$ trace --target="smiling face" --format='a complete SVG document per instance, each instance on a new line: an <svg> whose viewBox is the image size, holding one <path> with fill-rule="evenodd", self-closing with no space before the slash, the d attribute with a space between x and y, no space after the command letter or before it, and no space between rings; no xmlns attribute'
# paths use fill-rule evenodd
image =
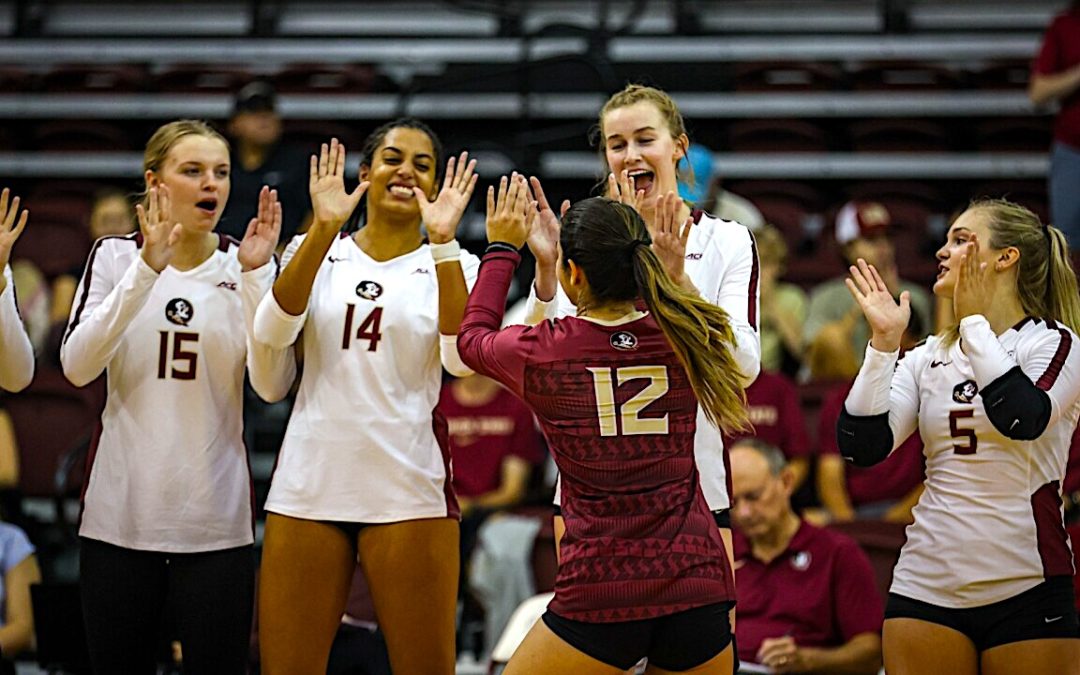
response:
<svg viewBox="0 0 1080 675"><path fill-rule="evenodd" d="M662 113L654 102L643 100L632 104L612 109L603 116L601 128L603 146L608 167L618 177L624 169L629 172L636 190L644 190L644 210L655 209L657 199L671 191L677 191L677 178L676 165L684 155L689 142L685 134L675 137Z"/></svg>
<svg viewBox="0 0 1080 675"><path fill-rule="evenodd" d="M935 253L939 263L938 274L933 286L933 292L940 297L952 298L958 277L962 256L966 255L973 233L979 242L979 259L992 265L998 253L990 247L991 234L985 214L976 209L969 209L960 215L949 229L945 244Z"/></svg>
<svg viewBox="0 0 1080 675"><path fill-rule="evenodd" d="M436 197L437 156L431 138L422 130L406 127L396 127L388 131L369 159L371 165L363 164L360 168L360 178L372 182L366 194L369 211L407 215L419 218L419 206L412 188L420 187L430 200Z"/></svg>
<svg viewBox="0 0 1080 675"><path fill-rule="evenodd" d="M189 229L209 232L213 230L219 220L230 194L230 165L229 152L225 143L218 138L202 135L190 134L178 139L169 151L159 171L146 171L146 181L149 188L163 185L168 188L171 205L171 218Z"/></svg>

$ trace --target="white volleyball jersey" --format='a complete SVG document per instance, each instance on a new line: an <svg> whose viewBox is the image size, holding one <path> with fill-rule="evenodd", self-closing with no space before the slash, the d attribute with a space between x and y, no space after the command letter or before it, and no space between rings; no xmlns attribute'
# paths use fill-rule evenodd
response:
<svg viewBox="0 0 1080 675"><path fill-rule="evenodd" d="M861 415L888 413L896 447L918 427L926 456L925 490L914 510L914 518L893 577L891 592L951 609L977 607L1007 599L1038 585L1048 576L1073 575L1072 556L1064 529L1060 492L1072 436L1080 411L1080 355L1075 334L1059 323L1029 318L996 337L983 316L972 316L961 322L962 351L959 341L946 349L937 336L906 354L903 359L868 348L866 361L845 404L850 414ZM980 390L1017 365L1051 399L1052 411L1049 425L1037 439L1025 442L1004 437L987 418Z"/></svg>
<svg viewBox="0 0 1080 675"><path fill-rule="evenodd" d="M26 387L33 377L34 363L33 347L25 330L17 308L14 285L10 266L6 265L2 271L7 284L0 296L0 390L19 391Z"/></svg>
<svg viewBox="0 0 1080 675"><path fill-rule="evenodd" d="M749 386L760 372L759 282L758 256L753 236L747 228L735 222L722 220L696 209L693 214L695 224L691 229L686 248L685 272L704 298L727 312L736 340L733 355ZM699 407L695 440L695 457L705 498L711 510L730 508L730 484L721 434ZM576 314L576 307L558 285L555 299L546 303L537 300L533 286L526 304L526 322L533 324L545 318L563 317Z"/></svg>
<svg viewBox="0 0 1080 675"><path fill-rule="evenodd" d="M296 330L302 325L303 376L272 480L266 508L275 513L307 519L378 523L458 515L452 488L444 420L436 414L442 374L438 325L438 285L435 266L428 245L381 263L364 253L351 237L343 234L332 243L314 280L306 313L297 319L284 314L271 293L264 298L256 320L256 339L268 320L296 321ZM461 262L469 289L475 281L480 259L462 250ZM282 260L286 266L305 236L301 234L292 240ZM436 426L444 432L437 439Z"/></svg>
<svg viewBox="0 0 1080 675"><path fill-rule="evenodd" d="M255 285L254 295L269 289L275 273L272 263L242 275L236 241L221 235L219 248L198 267L183 272L168 266L158 275L140 258L141 235L105 237L95 244L77 292L61 354L65 375L80 387L107 371L107 398L98 439L91 454L80 535L131 549L176 552L219 550L253 543L252 489L248 459L242 436L243 381L247 349L243 286Z"/></svg>

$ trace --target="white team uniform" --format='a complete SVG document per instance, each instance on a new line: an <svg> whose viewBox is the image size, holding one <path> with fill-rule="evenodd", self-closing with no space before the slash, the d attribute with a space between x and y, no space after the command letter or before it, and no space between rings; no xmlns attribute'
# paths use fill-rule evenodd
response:
<svg viewBox="0 0 1080 675"><path fill-rule="evenodd" d="M289 348L302 333L304 373L279 456L266 506L268 511L303 519L379 523L456 515L456 503L452 494L448 449L437 439L433 423L440 392L442 371L438 325L438 286L435 266L428 245L381 263L366 255L350 236L342 234L332 244L314 280L306 311L296 318L283 311L271 292L263 300L256 315L255 339L276 349ZM468 288L475 282L480 259L462 250L461 262ZM306 235L297 235L289 245L282 260L286 266Z"/></svg>
<svg viewBox="0 0 1080 675"><path fill-rule="evenodd" d="M1072 436L1080 411L1080 351L1076 347L1077 336L1061 324L1030 318L996 337L984 316L967 316L960 325L963 352L959 341L947 349L936 336L906 354L897 364L898 355L867 348L866 359L844 405L852 416L888 413L896 449L918 426L926 458L925 490L914 510L914 523L907 528L907 540L895 569L891 592L949 609L979 607L1016 596L1055 575L1072 575L1072 558L1064 528L1060 492ZM1033 441L1011 440L1000 433L987 418L980 390L1017 365L1050 398L1052 409L1049 426Z"/></svg>
<svg viewBox="0 0 1080 675"><path fill-rule="evenodd" d="M84 498L80 535L126 548L164 552L200 552L253 544L252 487L247 454L242 437L242 409L245 360L250 358L244 322L252 320L258 299L269 290L275 276L273 263L242 274L235 241L221 235L219 248L199 266L183 272L169 266L158 275L140 258L141 235L103 237L94 246L78 289L60 356L66 377L80 387L107 370L107 399Z"/></svg>
<svg viewBox="0 0 1080 675"><path fill-rule="evenodd" d="M30 384L34 372L34 360L33 349L24 327L16 305L14 285L10 266L5 266L3 270L6 285L0 296L0 389L10 391L20 391Z"/></svg>
<svg viewBox="0 0 1080 675"><path fill-rule="evenodd" d="M686 245L685 273L704 298L727 312L736 340L733 355L748 386L760 373L759 271L756 247L750 231L739 223L721 220L703 211L695 210L693 214L695 220ZM710 510L728 509L730 505L727 469L721 433L708 419L699 406L695 438L695 457L705 498ZM534 324L542 320L574 315L577 308L558 285L555 298L548 302L542 302L535 296L535 287L531 288L525 311L525 323Z"/></svg>

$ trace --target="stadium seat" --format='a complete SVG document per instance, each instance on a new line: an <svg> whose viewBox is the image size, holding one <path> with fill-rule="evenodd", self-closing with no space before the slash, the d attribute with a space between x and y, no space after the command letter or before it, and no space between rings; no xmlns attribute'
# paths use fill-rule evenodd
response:
<svg viewBox="0 0 1080 675"><path fill-rule="evenodd" d="M737 64L734 68L734 90L742 92L826 91L843 90L842 73L838 68L830 64L779 62Z"/></svg>
<svg viewBox="0 0 1080 675"><path fill-rule="evenodd" d="M1051 222L1045 181L1038 180L1030 181L1019 180L1009 181L1002 180L988 182L977 185L972 188L971 194L972 198L1003 198L1022 205L1030 209L1045 223Z"/></svg>
<svg viewBox="0 0 1080 675"><path fill-rule="evenodd" d="M850 75L853 88L857 90L902 90L907 91L930 90L953 90L961 88L961 77L952 70L932 64L916 62L889 61L864 63L857 66Z"/></svg>
<svg viewBox="0 0 1080 675"><path fill-rule="evenodd" d="M383 82L374 67L366 64L356 64L344 66L321 64L293 64L276 73L272 79L274 87L278 93L341 94L359 94L375 91L379 83ZM384 82L381 87L386 87Z"/></svg>
<svg viewBox="0 0 1080 675"><path fill-rule="evenodd" d="M86 229L78 224L51 221L37 216L35 211L33 225L26 228L13 252L13 258L29 260L34 263L46 278L51 279L62 274L81 269L86 260L90 247L90 242Z"/></svg>
<svg viewBox="0 0 1080 675"><path fill-rule="evenodd" d="M892 579L892 575L902 547L906 540L905 524L870 520L855 520L847 522L834 522L828 526L831 530L845 534L855 539L869 558L874 571L876 585L883 601L887 600L888 592Z"/></svg>
<svg viewBox="0 0 1080 675"><path fill-rule="evenodd" d="M852 122L848 128L849 136L852 149L857 152L914 152L929 153L948 152L954 149L953 139L943 125L937 122L926 120L892 119L871 119Z"/></svg>
<svg viewBox="0 0 1080 675"><path fill-rule="evenodd" d="M92 65L71 64L56 67L40 76L37 85L38 90L51 93L132 93L144 90L148 82L148 74L144 66L138 64Z"/></svg>
<svg viewBox="0 0 1080 675"><path fill-rule="evenodd" d="M750 120L735 122L728 125L728 148L734 152L826 152L830 146L825 131L814 123L798 120L766 119L768 120Z"/></svg>
<svg viewBox="0 0 1080 675"><path fill-rule="evenodd" d="M238 67L225 67L214 65L192 64L172 65L159 73L154 78L156 88L163 92L234 93L253 79L253 75L245 69Z"/></svg>
<svg viewBox="0 0 1080 675"><path fill-rule="evenodd" d="M975 148L982 152L1025 152L1032 153L1045 152L1050 146L1052 138L1052 123L1050 119L1036 118L1008 118L987 120L977 124L975 128Z"/></svg>
<svg viewBox="0 0 1080 675"><path fill-rule="evenodd" d="M34 133L34 142L36 149L43 151L72 152L119 152L133 149L132 141L119 125L101 121L85 120L56 120L39 124Z"/></svg>
<svg viewBox="0 0 1080 675"><path fill-rule="evenodd" d="M983 66L968 73L968 79L974 87L984 90L1026 90L1030 77L1030 64L1026 61L998 61Z"/></svg>

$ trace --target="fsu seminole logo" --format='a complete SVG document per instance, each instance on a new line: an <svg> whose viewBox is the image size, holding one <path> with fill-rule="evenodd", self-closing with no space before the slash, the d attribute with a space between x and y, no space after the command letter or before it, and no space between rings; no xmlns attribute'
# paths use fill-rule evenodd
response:
<svg viewBox="0 0 1080 675"><path fill-rule="evenodd" d="M617 349L625 351L631 351L637 349L638 345L638 338L633 334L626 331L620 331L611 335L610 340L611 346Z"/></svg>
<svg viewBox="0 0 1080 675"><path fill-rule="evenodd" d="M383 287L375 281L366 280L360 282L355 289L357 296L369 300L375 300L381 296L383 292Z"/></svg>
<svg viewBox="0 0 1080 675"><path fill-rule="evenodd" d="M971 403L978 393L978 388L975 380L967 380L955 386L952 395L954 402L959 403Z"/></svg>
<svg viewBox="0 0 1080 675"><path fill-rule="evenodd" d="M174 324L184 326L188 326L193 317L194 311L193 305L187 300L183 298L174 298L167 303L165 314L168 321Z"/></svg>

